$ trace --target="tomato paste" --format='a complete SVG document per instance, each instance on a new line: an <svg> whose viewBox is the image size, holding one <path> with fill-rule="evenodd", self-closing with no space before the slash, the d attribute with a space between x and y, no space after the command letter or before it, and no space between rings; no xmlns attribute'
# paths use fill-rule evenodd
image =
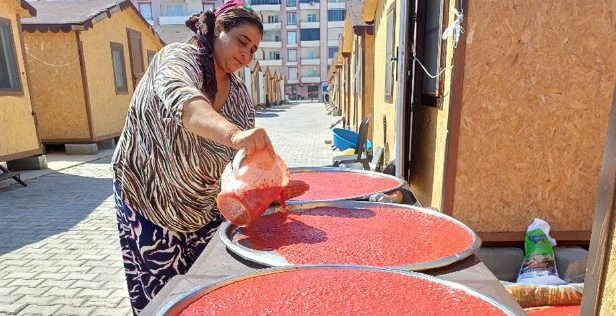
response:
<svg viewBox="0 0 616 316"><path fill-rule="evenodd" d="M278 213L263 216L250 227L241 228L244 239L256 250L274 250L286 258L289 263L298 264L316 264L321 263L390 266L427 262L451 256L469 248L473 242L472 234L449 219L403 208L392 208L372 207L368 209L361 209L326 207L320 207L288 213L286 220Z"/></svg>
<svg viewBox="0 0 616 316"><path fill-rule="evenodd" d="M291 173L291 180L301 180L309 184L310 189L300 196L293 199L296 200L307 200L311 201L318 200L345 198L353 196L359 196L378 192L391 190L399 186L399 182L391 178L379 176L375 176L354 172L343 172L303 172Z"/></svg>
<svg viewBox="0 0 616 316"><path fill-rule="evenodd" d="M370 315L376 316L383 315L447 316L458 315L489 316L506 315L503 311L480 298L442 284L416 277L397 273L356 269L343 269L320 268L316 269L294 270L255 277L232 283L206 294L182 312L181 316L212 315Z"/></svg>
<svg viewBox="0 0 616 316"><path fill-rule="evenodd" d="M581 306L553 306L536 308L532 308L526 309L527 315L532 316L579 316L581 311Z"/></svg>

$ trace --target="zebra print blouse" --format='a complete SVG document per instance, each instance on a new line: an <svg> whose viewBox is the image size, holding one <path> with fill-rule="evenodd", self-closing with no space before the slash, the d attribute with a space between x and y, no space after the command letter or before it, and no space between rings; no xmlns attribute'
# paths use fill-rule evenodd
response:
<svg viewBox="0 0 616 316"><path fill-rule="evenodd" d="M112 159L114 178L121 188L123 201L155 224L174 231L189 232L198 230L217 217L215 199L220 190L220 175L234 154L235 150L191 133L182 126L182 109L185 102L197 97L206 98L200 90L203 76L196 60L197 48L189 44L175 43L166 46L155 56L136 89L131 101L125 126ZM233 73L229 95L220 114L243 130L253 128L255 115L252 102L244 83Z"/></svg>

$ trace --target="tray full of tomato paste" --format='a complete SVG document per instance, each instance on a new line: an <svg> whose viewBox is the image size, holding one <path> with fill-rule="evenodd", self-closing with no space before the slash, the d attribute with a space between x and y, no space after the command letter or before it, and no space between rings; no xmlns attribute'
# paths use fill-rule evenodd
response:
<svg viewBox="0 0 616 316"><path fill-rule="evenodd" d="M157 315L162 316L223 315L367 315L375 316L388 315L444 316L456 315L495 316L503 315L514 316L520 315L503 304L489 297L462 285L419 273L374 267L343 265L301 265L292 267L270 268L243 275L226 278L197 288L184 294L165 306Z"/></svg>
<svg viewBox="0 0 616 316"><path fill-rule="evenodd" d="M291 180L303 180L310 185L310 189L302 195L291 200L298 202L323 202L345 200L368 200L369 197L377 193L385 193L394 191L402 188L407 184L404 179L381 173L369 171L345 168L331 167L297 167L295 168L289 168Z"/></svg>
<svg viewBox="0 0 616 316"><path fill-rule="evenodd" d="M290 203L287 207L287 213L283 213L280 206L271 207L249 227L238 227L224 221L219 230L219 237L230 251L247 260L267 266L277 267L301 264L343 264L385 267L417 271L443 267L472 255L480 248L481 240L469 227L454 218L433 210L414 206L397 204L355 201L338 201L334 202L302 203Z"/></svg>

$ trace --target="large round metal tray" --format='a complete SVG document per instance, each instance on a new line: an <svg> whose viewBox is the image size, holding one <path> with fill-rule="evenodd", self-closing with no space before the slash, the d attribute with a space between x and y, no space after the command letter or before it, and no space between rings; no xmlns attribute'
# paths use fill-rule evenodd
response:
<svg viewBox="0 0 616 316"><path fill-rule="evenodd" d="M464 259L478 251L481 245L481 239L465 224L447 215L433 210L409 205L371 202L353 201L338 201L336 202L300 203L290 203L287 207L287 212L301 212L301 210L311 209L317 207L364 208L376 207L383 208L394 208L398 209L403 208L428 214L432 216L444 218L453 222L471 234L473 242L467 249L451 256L431 261L390 267L392 268L415 271L426 270L446 266L458 261ZM289 263L282 255L275 251L263 251L250 248L240 240L246 236L242 234L242 228L236 226L224 220L219 230L219 236L221 240L227 247L230 251L247 260L271 267L278 267L294 265L293 263ZM280 206L274 206L265 211L265 215L280 211Z"/></svg>
<svg viewBox="0 0 616 316"><path fill-rule="evenodd" d="M384 190L367 192L361 195L349 196L331 199L311 200L307 200L291 199L291 201L300 203L315 202L325 202L347 200L368 200L369 197L377 193L385 193L394 191L402 188L407 185L405 180L397 177L381 173L370 171L346 168L334 167L294 167L289 169L290 173L309 172L345 172L363 174L373 177L389 178L398 182L397 186Z"/></svg>
<svg viewBox="0 0 616 316"><path fill-rule="evenodd" d="M281 273L291 271L326 268L335 269L348 269L377 271L400 274L422 279L443 285L455 289L462 291L470 295L481 299L500 309L507 315L513 316L524 315L511 310L503 304L490 297L480 293L466 286L427 275L421 273L374 267L350 265L297 265L295 266L264 269L259 271L241 275L228 277L212 283L200 286L183 294L167 304L155 315L160 316L173 316L180 315L185 309L205 295L211 292L230 284L253 278L270 274Z"/></svg>

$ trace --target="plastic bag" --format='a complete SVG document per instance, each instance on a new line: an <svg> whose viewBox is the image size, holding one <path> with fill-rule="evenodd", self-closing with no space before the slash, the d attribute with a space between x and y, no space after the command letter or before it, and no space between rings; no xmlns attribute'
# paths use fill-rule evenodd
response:
<svg viewBox="0 0 616 316"><path fill-rule="evenodd" d="M580 283L564 285L547 285L525 284L519 284L501 281L506 290L510 293L519 304L523 308L547 306L580 305L582 300L582 296L584 284Z"/></svg>
<svg viewBox="0 0 616 316"><path fill-rule="evenodd" d="M558 275L554 257L554 252L552 247L556 245L556 241L549 236L550 227L548 223L536 217L528 228L525 237L525 256L517 278L517 283L527 283L549 285L556 285L567 284Z"/></svg>

